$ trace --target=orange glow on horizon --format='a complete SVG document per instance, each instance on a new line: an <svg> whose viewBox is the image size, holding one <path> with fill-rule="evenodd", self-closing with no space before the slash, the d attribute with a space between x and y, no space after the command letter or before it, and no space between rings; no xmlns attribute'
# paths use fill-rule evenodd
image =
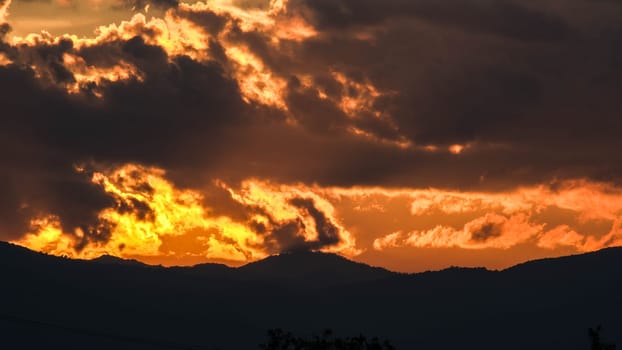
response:
<svg viewBox="0 0 622 350"><path fill-rule="evenodd" d="M105 254L128 258L141 257L175 257L182 260L185 255L195 262L199 257L206 261L226 261L234 264L258 260L270 254L264 236L256 232L248 222L238 222L226 216L213 216L209 214L209 209L202 204L203 196L195 191L177 189L164 178L165 172L160 169L129 164L114 170L94 173L92 181L101 186L103 191L113 196L118 204L116 208L105 209L99 213L99 221L110 226L110 235L107 240L89 239L80 228L73 233L63 232L58 218L53 216L34 218L31 222L32 231L14 243L42 252L76 258L92 258ZM331 204L313 193L293 187L276 186L266 182L250 180L245 182L240 190L234 190L220 181L218 185L230 192L233 198L242 204L264 209L271 217L257 214L252 217L252 222L263 224L269 232L276 225L298 220L304 223L303 240L312 241L318 238L315 220L310 214L293 205L290 201L295 198L310 198L338 229L341 240L338 244L322 248L327 252L338 252L350 256L358 254L353 237L334 219L334 209ZM176 251L166 248L171 240L175 241Z"/></svg>
<svg viewBox="0 0 622 350"><path fill-rule="evenodd" d="M72 233L62 231L59 218L48 216L34 218L31 223L32 231L14 242L38 251L77 258L92 258L105 254L158 262L176 261L180 264L207 261L226 262L231 265L254 261L276 252L271 247L268 233L287 223L298 222L304 230L295 234L308 243L319 238L316 219L310 212L291 203L299 197L311 202L337 230L340 240L338 244L323 247L321 251L338 253L353 258L367 251L381 252L404 248L419 249L454 249L480 250L489 249L505 250L525 244L552 252L562 248L570 248L579 253L622 244L622 190L606 184L577 180L561 182L553 190L548 186L525 187L502 193L456 192L432 189L395 189L375 187L344 188L311 186L300 184L277 184L256 179L245 180L239 187L232 187L221 181L215 181L216 186L226 191L235 202L249 210L249 221L239 221L226 216L213 216L209 207L219 203L203 203L203 195L195 191L178 189L165 178L166 173L160 169L130 164L118 168L94 173L92 181L115 198L118 207L105 209L99 213L100 222L110 226L110 238L100 240L89 237L79 229ZM383 233L371 225L366 232L355 224L362 220L374 220L380 229L390 230L390 221L398 224L398 229ZM553 209L573 213L576 222L553 224L557 219ZM608 232L589 231L592 224L610 223ZM256 224L265 228L261 233L255 231ZM412 229L427 222L424 227Z"/></svg>
<svg viewBox="0 0 622 350"><path fill-rule="evenodd" d="M119 204L127 208L123 210L111 208L103 210L99 215L100 221L112 224L110 238L103 242L92 241L87 243L81 250L75 248L84 236L79 230L72 235L62 232L57 218L51 217L32 220L32 226L34 231L14 243L51 254L82 258L91 258L106 254L122 257L168 255L173 253L159 250L167 237L179 236L193 232L194 242L186 243L203 245L203 258L208 259L216 259L232 261L246 261L265 257L266 253L259 248L263 240L248 228L225 217L210 217L201 203L201 195L195 192L178 190L162 177L165 173L159 169L128 165L107 173L100 172L93 174L93 182L102 186L102 190L114 196Z"/></svg>

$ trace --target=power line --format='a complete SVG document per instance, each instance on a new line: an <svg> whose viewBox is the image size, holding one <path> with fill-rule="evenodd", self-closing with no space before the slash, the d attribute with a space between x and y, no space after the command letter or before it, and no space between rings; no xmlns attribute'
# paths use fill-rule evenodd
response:
<svg viewBox="0 0 622 350"><path fill-rule="evenodd" d="M20 323L41 328L47 328L61 330L77 334L93 337L104 338L120 342L132 343L152 346L165 349L188 350L196 350L205 349L205 347L199 347L162 340L144 338L110 333L84 328L71 327L37 320L28 319L11 315L0 313L0 319L15 323Z"/></svg>

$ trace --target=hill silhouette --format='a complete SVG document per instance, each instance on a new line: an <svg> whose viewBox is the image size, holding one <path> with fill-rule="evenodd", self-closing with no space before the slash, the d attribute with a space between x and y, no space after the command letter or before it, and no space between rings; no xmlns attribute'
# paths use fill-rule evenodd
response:
<svg viewBox="0 0 622 350"><path fill-rule="evenodd" d="M344 336L367 335L390 339L397 349L588 349L590 345L586 334L588 327L604 324L603 339L620 344L622 339L622 247L587 254L528 262L502 271L491 271L484 269L452 268L441 271L416 274L400 274L356 263L335 255L316 253L291 253L273 257L238 268L215 264L168 268L107 257L89 261L61 258L38 253L6 243L0 243L0 298L3 304L0 314L0 343L7 349L61 348L66 349L257 349L267 329L282 328L303 336L328 328Z"/></svg>
<svg viewBox="0 0 622 350"><path fill-rule="evenodd" d="M109 255L103 255L99 257L91 260L93 262L105 264L127 265L136 266L146 266L148 265L141 262L133 259L124 259L117 257Z"/></svg>
<svg viewBox="0 0 622 350"><path fill-rule="evenodd" d="M286 253L269 257L265 259L242 266L238 270L246 275L247 279L273 282L291 285L303 285L308 287L323 288L339 285L386 279L396 274L385 269L354 262L335 254L308 252L302 251L293 253Z"/></svg>

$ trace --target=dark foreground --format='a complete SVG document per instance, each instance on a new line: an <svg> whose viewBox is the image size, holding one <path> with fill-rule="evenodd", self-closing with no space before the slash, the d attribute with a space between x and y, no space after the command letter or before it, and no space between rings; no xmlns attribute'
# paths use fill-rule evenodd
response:
<svg viewBox="0 0 622 350"><path fill-rule="evenodd" d="M236 269L210 264L186 268L162 268L109 258L92 261L78 261L44 255L0 242L0 349L210 349L253 350L266 341L266 329L282 328L306 337L328 328L345 338L361 334L389 339L397 349L521 349L590 349L587 327L604 324L602 336L612 343L622 344L622 248L613 248L589 254L530 262L499 272L482 269L451 269L420 274L404 275L351 262L334 255L310 253L289 254L271 258Z"/></svg>

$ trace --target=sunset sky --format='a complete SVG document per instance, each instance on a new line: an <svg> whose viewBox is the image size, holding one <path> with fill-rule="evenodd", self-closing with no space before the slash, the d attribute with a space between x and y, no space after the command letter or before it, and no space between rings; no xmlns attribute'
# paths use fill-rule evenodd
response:
<svg viewBox="0 0 622 350"><path fill-rule="evenodd" d="M399 271L414 272L457 265L502 268L530 259L592 251L622 243L622 2L615 0L219 0L206 1L148 0L0 0L0 238L38 251L78 258L92 258L105 254L172 266L214 262L236 266L284 251L309 250L337 253L354 260Z"/></svg>

